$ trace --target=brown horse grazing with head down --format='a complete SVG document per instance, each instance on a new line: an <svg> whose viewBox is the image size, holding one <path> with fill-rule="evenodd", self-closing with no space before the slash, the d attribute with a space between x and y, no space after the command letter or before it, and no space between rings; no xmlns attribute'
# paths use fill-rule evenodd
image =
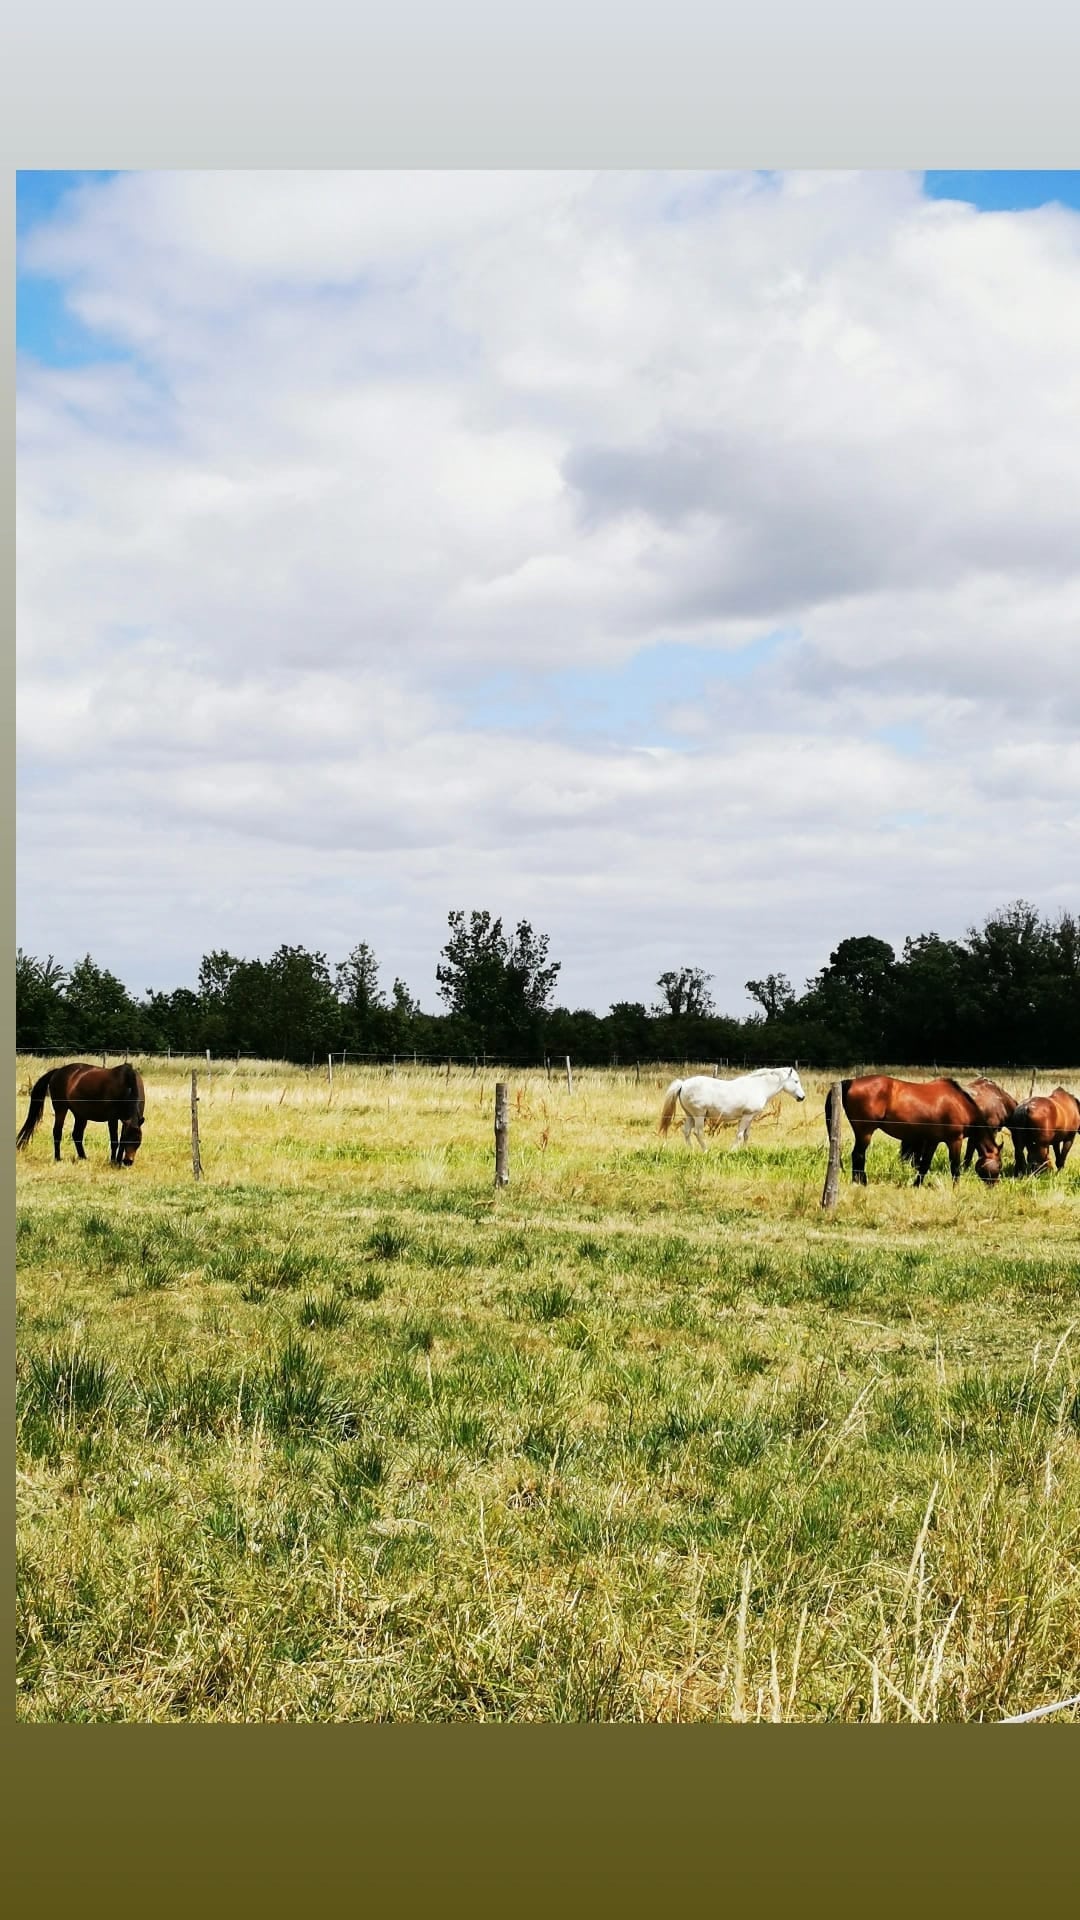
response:
<svg viewBox="0 0 1080 1920"><path fill-rule="evenodd" d="M989 1079L979 1077L966 1088L974 1100L987 1124L997 1132L1005 1125L1008 1117L1016 1108L1018 1102L1012 1095ZM919 1148L915 1142L905 1141L900 1148L901 1158L911 1164L917 1164ZM970 1167L977 1151L975 1135L969 1135L963 1165L965 1171Z"/></svg>
<svg viewBox="0 0 1080 1920"><path fill-rule="evenodd" d="M968 1090L979 1108L985 1121L997 1132L1006 1125L1009 1117L1015 1110L1018 1103L1012 1095L989 1079L980 1078L969 1084ZM969 1135L964 1161L964 1169L969 1168L977 1150L975 1138Z"/></svg>
<svg viewBox="0 0 1080 1920"><path fill-rule="evenodd" d="M145 1093L142 1078L128 1061L113 1068L97 1068L82 1062L49 1069L32 1088L29 1112L16 1140L17 1149L26 1148L41 1119L47 1097L51 1097L55 1115L53 1129L54 1159L60 1161L62 1132L69 1108L74 1118L73 1139L78 1159L86 1159L82 1138L88 1121L106 1121L110 1137L110 1162L119 1166L130 1167L140 1144L144 1125Z"/></svg>
<svg viewBox="0 0 1080 1920"><path fill-rule="evenodd" d="M1058 1172L1062 1170L1080 1126L1080 1101L1060 1086L1050 1096L1034 1096L1016 1108L1005 1122L1013 1138L1017 1174L1048 1171L1052 1149Z"/></svg>
<svg viewBox="0 0 1080 1920"><path fill-rule="evenodd" d="M923 1183L938 1145L947 1145L954 1180L959 1180L964 1136L974 1140L977 1156L976 1173L988 1184L995 1184L1001 1174L1001 1152L994 1127L986 1121L974 1097L951 1078L918 1084L878 1074L841 1082L843 1107L855 1135L851 1177L854 1184L866 1184L865 1158L872 1135L879 1129L900 1140L906 1156L917 1168L916 1186ZM831 1127L833 1092L831 1088L826 1103L826 1119Z"/></svg>

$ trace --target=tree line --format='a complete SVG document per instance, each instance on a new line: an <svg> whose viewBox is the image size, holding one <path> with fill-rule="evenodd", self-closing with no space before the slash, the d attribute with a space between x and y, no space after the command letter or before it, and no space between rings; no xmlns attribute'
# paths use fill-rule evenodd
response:
<svg viewBox="0 0 1080 1920"><path fill-rule="evenodd" d="M846 937L799 993L782 972L745 982L756 1011L742 1018L717 1012L705 970L688 964L661 973L652 1003L616 1001L605 1014L554 1005L560 962L550 959L548 938L522 919L511 932L488 911L452 911L435 976L444 1012L424 1012L401 978L384 991L374 950L363 941L334 966L324 953L282 944L268 959L244 959L220 949L203 956L195 986L133 996L118 977L87 956L70 968L16 951L16 1045L47 1055L108 1050L249 1055L304 1063L338 1051L358 1055L478 1058L531 1066L567 1054L580 1065L682 1061L758 1064L792 1061L823 1067L877 1063L1059 1065L1080 1060L1080 919L1065 911L1052 921L1021 900L993 912L959 941L928 933L907 937L900 954L872 934Z"/></svg>

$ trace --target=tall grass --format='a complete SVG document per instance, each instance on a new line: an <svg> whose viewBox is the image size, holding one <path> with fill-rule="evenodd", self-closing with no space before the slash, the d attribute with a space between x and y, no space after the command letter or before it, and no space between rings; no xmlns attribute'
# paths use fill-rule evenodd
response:
<svg viewBox="0 0 1080 1920"><path fill-rule="evenodd" d="M200 1077L203 1182L190 1178L190 1086L181 1067L147 1062L148 1130L135 1170L110 1168L104 1129L88 1131L89 1163L53 1165L46 1135L18 1163L19 1717L35 1720L996 1720L1080 1688L1080 1404L1075 1355L1080 1319L1080 1165L1047 1181L953 1186L944 1165L917 1191L892 1144L874 1144L866 1190L844 1187L835 1217L822 1215L824 1081L805 1074L809 1100L765 1115L741 1154L720 1133L705 1155L655 1131L666 1074L601 1073L512 1079L510 1187L493 1189L493 1074L335 1070L333 1094L317 1075L249 1061ZM45 1068L20 1061L19 1085Z"/></svg>

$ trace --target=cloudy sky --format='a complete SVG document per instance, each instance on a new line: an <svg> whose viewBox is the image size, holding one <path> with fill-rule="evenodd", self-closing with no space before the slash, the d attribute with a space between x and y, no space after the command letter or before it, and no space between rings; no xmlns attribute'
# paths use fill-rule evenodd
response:
<svg viewBox="0 0 1080 1920"><path fill-rule="evenodd" d="M70 963L88 950L136 990L193 983L200 954L219 946L250 957L290 941L342 956L360 939L431 1008L448 910L481 906L549 933L563 1005L650 998L662 968L701 965L723 1010L745 1012L744 980L776 968L800 985L845 934L962 933L994 907L1022 894L1048 912L1079 904L1080 856L1080 174L176 173L19 176L18 426L19 943Z"/></svg>

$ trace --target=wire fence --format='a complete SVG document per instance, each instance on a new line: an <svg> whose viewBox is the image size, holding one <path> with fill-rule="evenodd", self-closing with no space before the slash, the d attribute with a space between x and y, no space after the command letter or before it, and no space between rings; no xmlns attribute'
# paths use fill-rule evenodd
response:
<svg viewBox="0 0 1080 1920"><path fill-rule="evenodd" d="M561 1074L570 1060L574 1072L684 1073L740 1074L763 1070L767 1065L790 1064L798 1070L837 1077L855 1077L872 1072L912 1072L911 1063L884 1063L867 1060L842 1062L799 1059L782 1063L721 1056L712 1060L641 1058L612 1053L607 1059L582 1059L564 1054L461 1053L332 1049L304 1060L254 1051L172 1048L161 1050L94 1045L58 1050L50 1046L16 1044L15 1056L64 1062L84 1057L103 1063L129 1061L196 1062L218 1067L253 1062L278 1068L325 1073L329 1061L336 1070L350 1064L394 1071L411 1067L440 1070L492 1071L501 1069ZM1036 1075L1040 1080L1077 1073L1077 1064L1034 1066L1031 1062L998 1060L987 1063L934 1061L917 1066L917 1071L942 1077L968 1074L1024 1076Z"/></svg>

